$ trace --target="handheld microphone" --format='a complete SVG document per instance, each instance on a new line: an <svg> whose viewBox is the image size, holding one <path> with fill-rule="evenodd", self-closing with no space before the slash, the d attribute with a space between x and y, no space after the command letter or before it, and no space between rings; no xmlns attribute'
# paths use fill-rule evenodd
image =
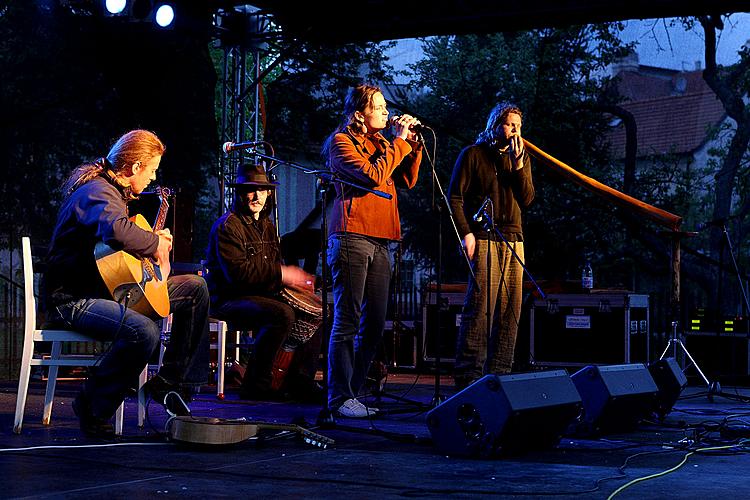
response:
<svg viewBox="0 0 750 500"><path fill-rule="evenodd" d="M491 197L486 197L482 204L479 208L477 212L472 217L475 222L483 222L485 215L492 216L486 213L487 206L491 204Z"/></svg>
<svg viewBox="0 0 750 500"><path fill-rule="evenodd" d="M415 133L420 133L425 130L430 129L430 127L420 123L410 125L409 130ZM388 123L389 126L394 126L396 120L400 117L396 116L389 118Z"/></svg>
<svg viewBox="0 0 750 500"><path fill-rule="evenodd" d="M222 147L222 151L227 154L233 151L249 149L257 146L264 143L264 141L254 141L239 143L229 141L224 143Z"/></svg>

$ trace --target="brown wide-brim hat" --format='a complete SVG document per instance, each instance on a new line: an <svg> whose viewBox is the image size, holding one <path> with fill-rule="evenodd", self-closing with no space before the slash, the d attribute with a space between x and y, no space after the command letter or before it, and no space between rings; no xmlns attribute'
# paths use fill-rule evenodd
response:
<svg viewBox="0 0 750 500"><path fill-rule="evenodd" d="M262 165L252 164L243 164L238 167L236 178L234 182L227 185L233 187L253 186L262 188L273 189L280 183L269 180L264 168Z"/></svg>

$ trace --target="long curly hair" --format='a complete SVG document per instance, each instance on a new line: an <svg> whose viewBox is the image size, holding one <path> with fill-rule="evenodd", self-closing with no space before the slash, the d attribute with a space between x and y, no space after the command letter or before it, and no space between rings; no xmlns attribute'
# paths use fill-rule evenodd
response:
<svg viewBox="0 0 750 500"><path fill-rule="evenodd" d="M495 145L503 136L502 129L502 125L508 114L513 113L518 114L522 119L523 115L522 112L518 106L509 102L500 102L490 111L485 130L480 133L476 139L475 144L482 144Z"/></svg>
<svg viewBox="0 0 750 500"><path fill-rule="evenodd" d="M63 196L68 196L79 187L107 170L111 170L115 175L139 161L145 163L157 156L162 156L167 149L160 139L152 132L140 129L128 131L114 143L106 157L99 158L93 161L82 164L74 170L63 185Z"/></svg>

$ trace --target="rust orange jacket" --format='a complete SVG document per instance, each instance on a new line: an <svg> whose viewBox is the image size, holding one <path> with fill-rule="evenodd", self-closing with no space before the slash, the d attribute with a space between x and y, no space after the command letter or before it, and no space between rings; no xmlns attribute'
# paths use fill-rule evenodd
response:
<svg viewBox="0 0 750 500"><path fill-rule="evenodd" d="M330 148L330 165L332 170L346 180L393 195L389 200L367 192L334 182L336 191L336 198L332 207L329 234L346 232L360 234L376 238L399 240L401 236L396 186L410 188L416 184L422 156L422 146L418 143L397 138L391 143L379 133L365 135L356 133L349 128L335 135Z"/></svg>

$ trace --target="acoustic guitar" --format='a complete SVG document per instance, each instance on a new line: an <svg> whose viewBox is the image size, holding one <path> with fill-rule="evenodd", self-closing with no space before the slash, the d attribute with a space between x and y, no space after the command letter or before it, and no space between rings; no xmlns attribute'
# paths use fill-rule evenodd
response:
<svg viewBox="0 0 750 500"><path fill-rule="evenodd" d="M129 308L154 319L162 318L169 315L170 307L167 284L169 268L163 269L151 258L137 258L122 250L117 251L100 241L95 248L95 258L100 275L115 301L125 305ZM155 190L160 199L160 205L153 228L140 213L129 219L142 229L153 232L163 229L169 205L168 200L171 192L168 188L156 187Z"/></svg>
<svg viewBox="0 0 750 500"><path fill-rule="evenodd" d="M167 421L167 431L172 441L202 445L227 445L236 444L258 436L262 430L276 430L299 435L306 444L325 449L334 444L334 440L295 424L274 423L248 420L244 418L226 419L211 417L178 416Z"/></svg>

